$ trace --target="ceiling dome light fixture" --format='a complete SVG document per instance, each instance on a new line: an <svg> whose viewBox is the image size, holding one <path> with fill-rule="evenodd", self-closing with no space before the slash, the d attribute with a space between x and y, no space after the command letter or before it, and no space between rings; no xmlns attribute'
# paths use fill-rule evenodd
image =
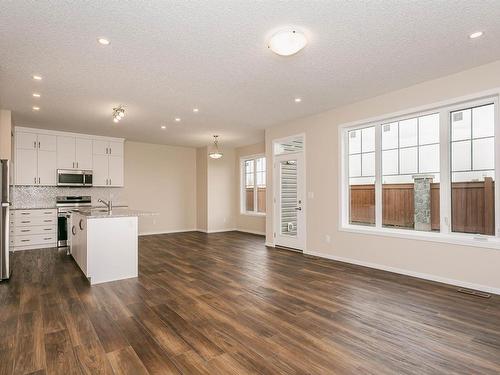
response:
<svg viewBox="0 0 500 375"><path fill-rule="evenodd" d="M209 157L213 159L218 159L222 158L223 154L219 149L218 139L219 137L218 135L214 135L213 138L214 138L214 142L213 151L209 153Z"/></svg>
<svg viewBox="0 0 500 375"><path fill-rule="evenodd" d="M113 109L112 115L114 123L118 123L124 116L125 118L125 110L122 105L119 106Z"/></svg>
<svg viewBox="0 0 500 375"><path fill-rule="evenodd" d="M301 32L297 30L293 29L283 30L276 33L272 36L269 42L268 46L272 51L281 56L287 56L294 55L306 46L307 42L305 35Z"/></svg>

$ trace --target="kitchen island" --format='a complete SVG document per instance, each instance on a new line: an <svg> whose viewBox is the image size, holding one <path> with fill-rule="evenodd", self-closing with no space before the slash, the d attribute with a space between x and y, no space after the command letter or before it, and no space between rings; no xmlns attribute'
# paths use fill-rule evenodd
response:
<svg viewBox="0 0 500 375"><path fill-rule="evenodd" d="M84 210L80 209L71 213L70 226L71 230L70 237L70 251L72 256L89 281L91 285L117 280L138 277L138 216L151 215L149 213L122 208L117 208L110 211L103 208Z"/></svg>

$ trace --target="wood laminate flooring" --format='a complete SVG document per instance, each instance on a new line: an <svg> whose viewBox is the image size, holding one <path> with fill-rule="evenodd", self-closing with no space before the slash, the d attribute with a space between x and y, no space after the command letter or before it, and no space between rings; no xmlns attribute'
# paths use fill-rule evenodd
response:
<svg viewBox="0 0 500 375"><path fill-rule="evenodd" d="M90 287L71 258L56 249L17 252L12 256L14 272L11 280L0 284L0 374L308 374L500 374L500 296L484 299L457 293L456 288L390 273L307 256L289 251L265 248L262 237L235 232L212 234L188 233L140 237L139 277Z"/></svg>

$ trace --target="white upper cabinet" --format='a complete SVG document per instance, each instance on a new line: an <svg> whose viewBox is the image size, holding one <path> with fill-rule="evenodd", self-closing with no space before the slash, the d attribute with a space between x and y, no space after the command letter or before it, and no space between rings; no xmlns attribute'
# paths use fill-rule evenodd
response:
<svg viewBox="0 0 500 375"><path fill-rule="evenodd" d="M70 133L50 131L17 127L15 131L15 184L23 185L57 186L57 169L70 169L93 170L93 186L123 186L123 150L124 140L116 138L95 137L87 135L79 135Z"/></svg>
<svg viewBox="0 0 500 375"><path fill-rule="evenodd" d="M37 134L37 146L39 150L44 151L56 152L57 148L56 143L56 136L52 135L41 134Z"/></svg>
<svg viewBox="0 0 500 375"><path fill-rule="evenodd" d="M92 156L92 143L93 143L91 139L81 138L76 138L75 143L75 159L78 169L92 170L93 165Z"/></svg>
<svg viewBox="0 0 500 375"><path fill-rule="evenodd" d="M37 134L33 133L17 132L16 135L16 148L19 149L36 149L37 143Z"/></svg>
<svg viewBox="0 0 500 375"><path fill-rule="evenodd" d="M108 153L109 146L109 142L104 140L93 140L93 154L96 155L107 155Z"/></svg>
<svg viewBox="0 0 500 375"><path fill-rule="evenodd" d="M56 136L45 134L39 134L27 132L16 132L16 159L15 163L16 177L16 184L21 185L36 185L51 186L56 185Z"/></svg>
<svg viewBox="0 0 500 375"><path fill-rule="evenodd" d="M66 136L57 136L57 163L58 169L92 169L92 140L85 138Z"/></svg>
<svg viewBox="0 0 500 375"><path fill-rule="evenodd" d="M66 136L57 136L57 169L72 169L76 168L75 163L75 138Z"/></svg>
<svg viewBox="0 0 500 375"><path fill-rule="evenodd" d="M94 186L104 186L119 187L124 185L123 156L124 151L123 142L117 141L93 140L93 172L94 170L93 183Z"/></svg>

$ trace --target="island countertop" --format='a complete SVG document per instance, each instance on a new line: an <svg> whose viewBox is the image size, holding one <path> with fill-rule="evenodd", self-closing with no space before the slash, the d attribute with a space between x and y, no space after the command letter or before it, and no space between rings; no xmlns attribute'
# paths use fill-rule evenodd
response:
<svg viewBox="0 0 500 375"><path fill-rule="evenodd" d="M135 217L150 216L157 215L156 213L144 211L136 210L125 208L113 208L110 213L106 208L93 209L89 209L79 208L73 211L80 214L88 219L116 218L121 217Z"/></svg>

